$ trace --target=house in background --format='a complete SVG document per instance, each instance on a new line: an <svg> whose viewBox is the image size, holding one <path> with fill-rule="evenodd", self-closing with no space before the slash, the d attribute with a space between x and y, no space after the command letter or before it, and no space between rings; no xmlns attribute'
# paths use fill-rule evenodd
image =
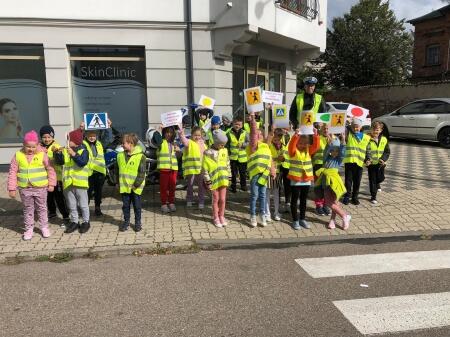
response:
<svg viewBox="0 0 450 337"><path fill-rule="evenodd" d="M414 39L414 45L413 68L412 74L413 80L419 81L422 80L433 80L450 79L450 4L425 15L407 22L415 26Z"/></svg>
<svg viewBox="0 0 450 337"><path fill-rule="evenodd" d="M316 57L326 49L326 34L327 0L241 0L237 1L215 0L95 0L62 1L46 0L15 0L0 11L0 164L7 163L20 145L22 133L49 123L54 126L57 140L64 144L64 133L79 125L84 112L108 112L114 126L123 132L132 130L142 136L149 126L160 125L160 113L175 110L198 101L202 93L216 99L215 113L220 114L239 111L243 106L242 88L259 85L266 89L285 93L285 100L289 105L296 92L296 72L306 61Z"/></svg>

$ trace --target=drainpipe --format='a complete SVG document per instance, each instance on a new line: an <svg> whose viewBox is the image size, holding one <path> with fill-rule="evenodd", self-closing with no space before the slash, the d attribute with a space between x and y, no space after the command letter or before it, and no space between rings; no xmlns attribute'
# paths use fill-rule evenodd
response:
<svg viewBox="0 0 450 337"><path fill-rule="evenodd" d="M186 39L185 37L186 45L186 73L188 89L188 104L194 103L194 82L193 61L192 38L192 15L191 0L184 0L185 13L186 33ZM191 119L194 123L193 111L191 111Z"/></svg>

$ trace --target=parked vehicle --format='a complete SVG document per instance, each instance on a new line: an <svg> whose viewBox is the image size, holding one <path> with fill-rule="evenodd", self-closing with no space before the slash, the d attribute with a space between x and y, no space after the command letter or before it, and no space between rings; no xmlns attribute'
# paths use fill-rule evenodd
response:
<svg viewBox="0 0 450 337"><path fill-rule="evenodd" d="M417 100L409 103L390 113L374 119L384 124L384 132L386 136L400 137L405 138L439 141L440 145L446 148L450 148L450 98L432 98Z"/></svg>
<svg viewBox="0 0 450 337"><path fill-rule="evenodd" d="M346 112L350 104L351 103L339 102L326 102L326 106L327 112ZM370 129L371 125L371 119L369 115L367 118L363 120L362 130L364 131L368 131ZM347 123L351 123L351 117L347 117Z"/></svg>

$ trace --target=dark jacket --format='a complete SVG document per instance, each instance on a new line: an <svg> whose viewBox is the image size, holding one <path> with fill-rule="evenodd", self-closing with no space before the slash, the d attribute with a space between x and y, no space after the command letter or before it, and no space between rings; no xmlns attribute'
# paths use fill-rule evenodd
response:
<svg viewBox="0 0 450 337"><path fill-rule="evenodd" d="M82 144L74 149L75 153L76 152L75 156L71 157L77 166L82 167L83 167L88 164L89 160L89 154L85 146ZM63 152L55 152L54 155L55 162L60 165L64 165L64 157ZM83 150L81 154L78 154L78 152L81 148Z"/></svg>
<svg viewBox="0 0 450 337"><path fill-rule="evenodd" d="M297 94L292 101L289 113L289 117L290 121L292 124L294 129L296 129L297 128L299 123L298 118L298 113L296 101ZM304 93L304 105L303 109L306 110L311 110L314 105L314 97L315 93L312 94L308 94ZM322 97L318 112L318 113L322 113L326 112L326 107L324 98Z"/></svg>

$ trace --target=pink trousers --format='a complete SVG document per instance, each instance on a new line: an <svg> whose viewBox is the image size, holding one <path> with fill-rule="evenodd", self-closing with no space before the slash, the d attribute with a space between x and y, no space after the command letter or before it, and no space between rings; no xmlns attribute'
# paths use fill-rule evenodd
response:
<svg viewBox="0 0 450 337"><path fill-rule="evenodd" d="M29 229L33 227L35 222L34 215L36 211L40 228L48 228L47 198L47 187L40 188L32 187L27 188L19 188L19 192L23 205L23 211L25 228Z"/></svg>
<svg viewBox="0 0 450 337"><path fill-rule="evenodd" d="M343 219L346 215L346 213L341 207L338 200L337 201L336 196L335 194L329 187L325 188L324 195L325 205L331 208L332 212L331 215L331 219L335 221L336 215L336 214L340 216Z"/></svg>
<svg viewBox="0 0 450 337"><path fill-rule="evenodd" d="M225 211L226 197L227 187L219 187L218 189L214 190L211 191L212 195L212 214L213 220L217 219L222 218L224 217Z"/></svg>

